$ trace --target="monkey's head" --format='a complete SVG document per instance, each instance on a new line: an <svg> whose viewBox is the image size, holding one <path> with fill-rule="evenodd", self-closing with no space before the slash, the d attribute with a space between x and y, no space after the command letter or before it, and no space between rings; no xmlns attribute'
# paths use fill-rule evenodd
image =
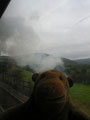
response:
<svg viewBox="0 0 90 120"><path fill-rule="evenodd" d="M61 111L64 107L68 101L69 99L69 87L72 87L73 86L73 82L72 79L69 78L69 79L65 77L62 73L54 70L50 70L45 72L44 72L40 74L36 73L37 74L33 74L32 79L35 83L33 94L36 106L37 105L40 109L41 107L41 112L51 111L52 115L54 113L52 112L59 110Z"/></svg>

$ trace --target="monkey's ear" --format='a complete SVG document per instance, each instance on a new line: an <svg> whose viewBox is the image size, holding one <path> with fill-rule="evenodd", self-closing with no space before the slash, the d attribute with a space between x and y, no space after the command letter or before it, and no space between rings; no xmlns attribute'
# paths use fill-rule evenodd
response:
<svg viewBox="0 0 90 120"><path fill-rule="evenodd" d="M73 79L69 77L67 78L69 83L69 87L72 87L74 83Z"/></svg>
<svg viewBox="0 0 90 120"><path fill-rule="evenodd" d="M32 75L32 80L35 82L39 76L39 73L36 73Z"/></svg>

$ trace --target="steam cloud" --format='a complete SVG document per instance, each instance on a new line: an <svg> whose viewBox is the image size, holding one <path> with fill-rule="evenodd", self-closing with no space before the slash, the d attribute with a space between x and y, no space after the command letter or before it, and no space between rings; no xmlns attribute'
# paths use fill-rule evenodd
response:
<svg viewBox="0 0 90 120"><path fill-rule="evenodd" d="M60 57L56 57L49 54L43 53L35 53L33 54L29 54L27 57L27 55L20 57L22 56L15 58L17 61L19 65L24 66L29 65L31 69L32 68L35 72L43 72L50 69L55 69L57 65L58 66L59 64L59 69L57 69L63 72L64 68L64 65Z"/></svg>
<svg viewBox="0 0 90 120"><path fill-rule="evenodd" d="M13 18L9 18L1 20L0 25L0 52L6 53L11 56L16 60L19 65L23 66L28 65L37 72L41 72L46 70L55 68L55 66L60 65L64 66L63 65L62 60L61 62L60 58L56 58L52 56L44 54L45 53L39 54L41 53L36 53L37 49L38 51L40 39L39 38L35 32L32 26L32 25L27 26L25 22L25 19L19 17L15 17Z"/></svg>

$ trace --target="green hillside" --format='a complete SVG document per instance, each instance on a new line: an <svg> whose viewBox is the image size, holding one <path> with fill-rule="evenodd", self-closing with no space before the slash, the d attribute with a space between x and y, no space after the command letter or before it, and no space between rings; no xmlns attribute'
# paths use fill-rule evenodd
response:
<svg viewBox="0 0 90 120"><path fill-rule="evenodd" d="M31 72L27 70L22 67L18 66L16 62L11 58L8 56L1 56L0 59L0 81L1 81L9 85L16 90L26 95L30 96L30 95L32 92L34 84L32 80L32 72Z"/></svg>
<svg viewBox="0 0 90 120"><path fill-rule="evenodd" d="M81 108L84 112L90 115L90 86L85 85L81 84L74 84L74 86L70 89L70 93L72 98L74 102L77 106L77 107Z"/></svg>
<svg viewBox="0 0 90 120"><path fill-rule="evenodd" d="M26 70L22 70L23 80L29 82L31 81L32 83L32 73Z"/></svg>

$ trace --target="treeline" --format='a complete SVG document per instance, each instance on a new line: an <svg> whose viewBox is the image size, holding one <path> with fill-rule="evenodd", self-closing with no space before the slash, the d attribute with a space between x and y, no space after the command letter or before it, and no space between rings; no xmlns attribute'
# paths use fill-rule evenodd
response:
<svg viewBox="0 0 90 120"><path fill-rule="evenodd" d="M66 68L65 71L67 74L67 75L71 76L74 80L76 82L90 85L90 64L86 65L80 64L77 64L73 65L66 65L65 68Z"/></svg>

